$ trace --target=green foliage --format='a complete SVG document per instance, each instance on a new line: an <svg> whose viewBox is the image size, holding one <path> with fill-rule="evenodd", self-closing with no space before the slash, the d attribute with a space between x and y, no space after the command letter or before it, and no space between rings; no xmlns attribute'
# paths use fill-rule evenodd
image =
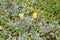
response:
<svg viewBox="0 0 60 40"><path fill-rule="evenodd" d="M50 39L56 40L60 40L60 3L59 5L60 1L60 0L0 0L0 40L8 40L6 39L14 40L15 38L16 37L17 37L16 40L49 40L47 39L52 40ZM21 11L22 12L24 13L24 18L22 19L19 18L18 15ZM34 12L37 12L38 16L37 19L34 19L32 16Z"/></svg>

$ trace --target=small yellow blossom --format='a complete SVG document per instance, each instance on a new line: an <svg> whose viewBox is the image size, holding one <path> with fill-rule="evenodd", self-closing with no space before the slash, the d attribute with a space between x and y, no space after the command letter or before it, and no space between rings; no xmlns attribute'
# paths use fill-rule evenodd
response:
<svg viewBox="0 0 60 40"><path fill-rule="evenodd" d="M37 19L35 18L37 18L37 13L35 11L33 14L33 18Z"/></svg>
<svg viewBox="0 0 60 40"><path fill-rule="evenodd" d="M20 20L21 19L24 17L24 13L19 13Z"/></svg>

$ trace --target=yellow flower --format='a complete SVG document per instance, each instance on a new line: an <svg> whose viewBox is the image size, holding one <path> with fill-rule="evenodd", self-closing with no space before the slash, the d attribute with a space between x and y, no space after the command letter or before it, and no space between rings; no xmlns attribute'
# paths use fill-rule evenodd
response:
<svg viewBox="0 0 60 40"><path fill-rule="evenodd" d="M37 13L35 11L33 14L33 18L37 19L35 18L37 18Z"/></svg>
<svg viewBox="0 0 60 40"><path fill-rule="evenodd" d="M24 13L19 13L20 20L21 19L24 17Z"/></svg>

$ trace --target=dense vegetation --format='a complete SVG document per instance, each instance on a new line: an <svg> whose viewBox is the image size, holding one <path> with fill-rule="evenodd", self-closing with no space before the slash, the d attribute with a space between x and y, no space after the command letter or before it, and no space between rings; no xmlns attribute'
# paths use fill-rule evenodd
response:
<svg viewBox="0 0 60 40"><path fill-rule="evenodd" d="M60 0L0 0L0 40L60 40ZM24 13L24 18L22 19L19 18L19 13ZM35 20L33 17L32 18L34 12L36 12L38 16Z"/></svg>

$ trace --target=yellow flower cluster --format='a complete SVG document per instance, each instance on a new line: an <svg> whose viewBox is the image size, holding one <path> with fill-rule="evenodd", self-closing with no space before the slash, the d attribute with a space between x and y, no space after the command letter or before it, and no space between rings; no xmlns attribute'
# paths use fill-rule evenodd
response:
<svg viewBox="0 0 60 40"><path fill-rule="evenodd" d="M32 16L33 16L34 19L38 18L37 17L37 13L35 11ZM21 19L24 17L24 13L19 13L20 20Z"/></svg>
<svg viewBox="0 0 60 40"><path fill-rule="evenodd" d="M37 13L35 11L33 14L33 18L37 19L35 18L37 18Z"/></svg>
<svg viewBox="0 0 60 40"><path fill-rule="evenodd" d="M24 13L19 13L20 20L21 19L24 17Z"/></svg>

